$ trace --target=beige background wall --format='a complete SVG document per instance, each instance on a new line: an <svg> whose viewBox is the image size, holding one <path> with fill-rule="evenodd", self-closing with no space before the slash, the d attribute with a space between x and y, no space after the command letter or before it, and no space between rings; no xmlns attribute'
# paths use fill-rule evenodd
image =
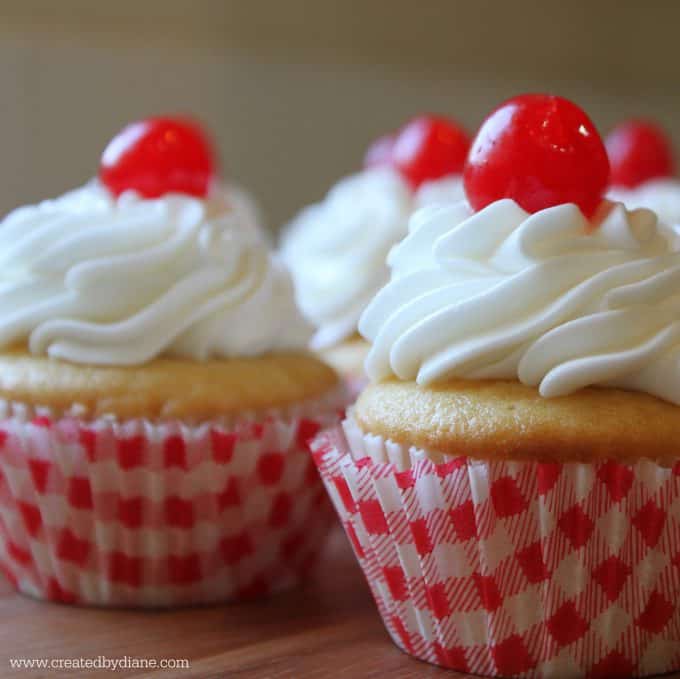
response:
<svg viewBox="0 0 680 679"><path fill-rule="evenodd" d="M506 97L523 90L552 90L580 101L604 130L624 115L654 115L663 121L680 145L680 2L645 2L457 0L241 0L1 0L0 15L0 211L65 190L92 176L105 141L126 121L155 112L193 112L207 122L216 134L227 171L257 192L273 225L279 224L303 204L318 197L338 177L358 166L367 141L419 110L450 112L472 128L491 107Z"/></svg>

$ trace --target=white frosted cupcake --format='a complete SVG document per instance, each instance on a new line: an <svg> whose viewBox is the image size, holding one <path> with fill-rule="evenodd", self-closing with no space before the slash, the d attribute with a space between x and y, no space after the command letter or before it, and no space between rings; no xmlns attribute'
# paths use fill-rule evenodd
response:
<svg viewBox="0 0 680 679"><path fill-rule="evenodd" d="M395 134L380 139L367 151L364 170L342 180L331 189L323 201L304 209L284 232L281 254L293 273L300 308L316 329L311 346L357 386L365 381L362 365L367 349L365 342L357 334L358 319L369 301L388 279L389 273L385 262L389 249L406 235L408 219L415 207L424 203L460 200L460 175L469 143L466 133L454 122L441 117L422 116L409 122Z"/></svg>
<svg viewBox="0 0 680 679"><path fill-rule="evenodd" d="M185 120L157 118L130 127L106 151L99 181L55 200L15 210L0 225L0 567L22 593L54 601L105 606L171 606L232 600L266 594L302 582L324 541L330 522L323 489L308 454L307 440L321 426L336 420L345 400L345 390L335 372L306 350L312 330L296 308L291 277L215 180L212 152L201 130Z"/></svg>
<svg viewBox="0 0 680 679"><path fill-rule="evenodd" d="M597 130L582 109L561 97L533 94L509 99L487 118L472 145L464 174L467 202L421 210L410 221L409 234L390 254L391 279L363 313L358 328L373 343L366 365L372 383L362 392L343 425L320 434L313 446L316 461L368 581L389 635L406 654L462 672L499 677L640 677L678 670L680 635L680 515L678 502L680 453L680 254L673 251L653 212L603 201L609 174L607 155Z"/></svg>

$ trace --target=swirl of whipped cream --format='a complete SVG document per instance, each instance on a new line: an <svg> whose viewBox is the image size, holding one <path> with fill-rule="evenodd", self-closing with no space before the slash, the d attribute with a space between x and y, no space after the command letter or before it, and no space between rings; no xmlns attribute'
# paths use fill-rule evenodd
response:
<svg viewBox="0 0 680 679"><path fill-rule="evenodd" d="M562 396L591 384L643 391L680 405L680 253L674 252L654 213L645 209L627 211L622 204L603 203L599 225L590 224L575 205L564 204L529 215L512 200L501 200L473 215L467 203L421 209L411 221L409 236L390 253L392 280L375 298L360 320L359 331L374 343L365 367L373 381L393 375L425 385L450 378L491 379L515 379L538 388L544 397Z"/></svg>
<svg viewBox="0 0 680 679"><path fill-rule="evenodd" d="M466 199L461 175L454 174L447 175L439 179L424 182L418 189L415 196L415 207L417 208L429 205L447 204L461 201Z"/></svg>
<svg viewBox="0 0 680 679"><path fill-rule="evenodd" d="M647 181L635 188L627 189L618 187L610 188L608 198L613 201L624 203L628 209L643 208L651 209L657 214L660 221L673 228L677 233L680 228L680 181L672 178L664 178Z"/></svg>
<svg viewBox="0 0 680 679"><path fill-rule="evenodd" d="M406 182L394 171L384 168L372 168L344 179L334 186L322 202L304 209L287 229L282 241L282 256L292 271L299 305L305 315L318 329L312 341L312 347L316 349L326 348L338 343L356 333L359 318L366 305L390 277L385 261L390 248L406 235L409 214L412 208L412 193Z"/></svg>
<svg viewBox="0 0 680 679"><path fill-rule="evenodd" d="M282 265L272 257L255 231L242 227L238 211L227 208L228 202L221 192L204 200L177 194L147 201L130 192L115 199L95 181L60 198L17 209L0 222L0 347L27 341L30 351L78 363L98 365L137 365L164 354L202 360L305 348L311 331L295 307L292 281Z"/></svg>
<svg viewBox="0 0 680 679"><path fill-rule="evenodd" d="M251 193L239 184L232 182L224 183L214 183L206 200L207 212L208 216L220 216L230 211L243 232L256 240L260 240L269 244L271 239L268 231L263 225L263 219L260 207Z"/></svg>

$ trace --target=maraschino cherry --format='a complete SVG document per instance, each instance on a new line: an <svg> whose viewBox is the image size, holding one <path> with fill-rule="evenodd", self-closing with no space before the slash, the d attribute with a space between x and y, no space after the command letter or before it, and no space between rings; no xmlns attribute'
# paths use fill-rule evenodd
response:
<svg viewBox="0 0 680 679"><path fill-rule="evenodd" d="M449 174L461 174L470 144L470 138L463 128L456 122L443 116L423 115L409 121L393 135L387 135L378 139L368 149L364 163L366 167L390 164L416 189L426 181L439 179Z"/></svg>
<svg viewBox="0 0 680 679"><path fill-rule="evenodd" d="M609 163L602 139L588 116L575 104L561 97L542 94L528 94L509 99L487 117L472 144L464 172L464 187L469 202L475 210L480 210L491 203L504 198L511 198L530 214L562 203L576 203L587 217L591 217L600 203L609 182Z"/></svg>
<svg viewBox="0 0 680 679"><path fill-rule="evenodd" d="M215 169L215 161L211 145L206 135L199 125L187 119L170 117L154 117L130 124L111 140L101 157L99 178L115 197L128 190L133 190L146 198L156 198L168 193L181 193L199 197L206 197Z"/></svg>
<svg viewBox="0 0 680 679"><path fill-rule="evenodd" d="M630 120L622 123L615 127L606 138L605 143L611 166L611 185L633 189L648 180L670 177L674 175L674 162L671 142L662 128L653 122L644 120Z"/></svg>

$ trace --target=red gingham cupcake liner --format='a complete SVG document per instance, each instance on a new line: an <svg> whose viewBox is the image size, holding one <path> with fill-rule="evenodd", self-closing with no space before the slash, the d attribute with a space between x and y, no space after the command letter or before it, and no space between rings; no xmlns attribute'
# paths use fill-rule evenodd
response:
<svg viewBox="0 0 680 679"><path fill-rule="evenodd" d="M642 677L680 669L680 464L671 470L646 460L630 466L611 461L593 464L484 461L431 454L362 433L350 415L343 425L323 431L312 444L315 461L367 579L388 632L402 650L422 660L461 671L500 677Z"/></svg>
<svg viewBox="0 0 680 679"><path fill-rule="evenodd" d="M57 417L16 404L4 404L0 416L0 567L19 591L40 599L99 606L164 607L234 600L266 594L296 585L307 573L324 541L334 517L309 453L308 441L322 427L337 423L347 395L342 388L313 403L301 404L287 410L188 425L180 422L120 421L108 417L86 422L73 414Z"/></svg>

